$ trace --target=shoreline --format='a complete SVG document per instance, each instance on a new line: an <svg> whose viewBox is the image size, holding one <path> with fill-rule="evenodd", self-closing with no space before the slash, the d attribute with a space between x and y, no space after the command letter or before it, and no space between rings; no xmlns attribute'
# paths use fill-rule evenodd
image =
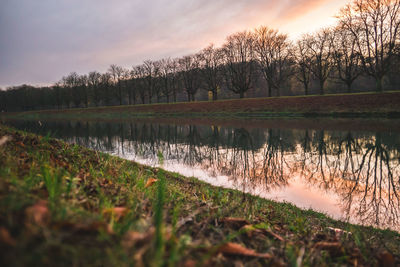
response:
<svg viewBox="0 0 400 267"><path fill-rule="evenodd" d="M80 233L85 241L92 245L96 253L111 251L115 254L112 258L119 263L133 260L128 255L139 249L145 250L133 262L141 261L145 264L164 261L173 258L176 264L183 264L192 261L199 263L232 264L238 257L246 263L251 261L260 264L289 263L292 257L297 258L302 247L305 261L312 265L333 263L351 264L355 260L360 264L382 263L388 252L393 258L393 263L400 263L400 234L390 230L384 230L336 221L318 212L300 209L288 203L281 203L246 194L235 190L212 186L195 178L189 178L157 168L152 168L133 162L46 137L41 137L0 125L0 137L7 136L13 138L2 145L0 193L2 200L12 199L19 200L10 206L2 205L0 210L1 230L9 234L8 242L1 234L0 242L11 254L5 260L18 260L12 256L28 253L21 261L32 262L28 259L35 252L28 250L32 244L24 239L34 238L40 240L40 248L47 250L48 240L45 233L50 231L53 235L61 237L67 233L70 238L65 242L79 249L85 244L75 234ZM49 261L67 260L67 250L63 244L59 244L55 255L41 255ZM246 254L243 249L230 254L224 247L231 243L256 252L259 256ZM45 213L29 219L29 211L35 207ZM93 260L83 253L78 259L82 263ZM182 243L189 238L190 242L186 243L182 252L177 254ZM388 247L385 251L378 250L381 241ZM45 177L58 177L59 181L55 184ZM102 235L108 241L104 244L96 240ZM131 236L139 234L143 239L138 240ZM152 236L146 236L153 228L155 232ZM26 230L33 235L26 237ZM103 257L111 257L108 252Z"/></svg>

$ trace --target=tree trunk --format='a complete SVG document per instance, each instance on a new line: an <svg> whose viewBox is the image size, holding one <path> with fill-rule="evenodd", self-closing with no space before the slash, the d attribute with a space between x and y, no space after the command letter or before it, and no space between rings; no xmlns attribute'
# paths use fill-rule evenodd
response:
<svg viewBox="0 0 400 267"><path fill-rule="evenodd" d="M216 89L212 91L213 97L213 101L214 101L218 100L217 89Z"/></svg>
<svg viewBox="0 0 400 267"><path fill-rule="evenodd" d="M303 85L304 85L305 95L308 95L309 94L308 90L309 92L308 88L308 84L304 82Z"/></svg>
<svg viewBox="0 0 400 267"><path fill-rule="evenodd" d="M280 97L281 96L280 92L280 88L276 88L277 92L277 96Z"/></svg>
<svg viewBox="0 0 400 267"><path fill-rule="evenodd" d="M268 82L268 97L271 97L272 95L272 88Z"/></svg>
<svg viewBox="0 0 400 267"><path fill-rule="evenodd" d="M167 93L166 98L168 104L169 102L169 95Z"/></svg>
<svg viewBox="0 0 400 267"><path fill-rule="evenodd" d="M347 82L347 92L350 93L352 92L352 83L351 82Z"/></svg>
<svg viewBox="0 0 400 267"><path fill-rule="evenodd" d="M244 92L242 91L240 91L240 98L244 98Z"/></svg>
<svg viewBox="0 0 400 267"><path fill-rule="evenodd" d="M376 86L377 88L376 87L377 92L383 92L382 77L377 77L376 80Z"/></svg>
<svg viewBox="0 0 400 267"><path fill-rule="evenodd" d="M320 81L320 95L324 95L324 81Z"/></svg>

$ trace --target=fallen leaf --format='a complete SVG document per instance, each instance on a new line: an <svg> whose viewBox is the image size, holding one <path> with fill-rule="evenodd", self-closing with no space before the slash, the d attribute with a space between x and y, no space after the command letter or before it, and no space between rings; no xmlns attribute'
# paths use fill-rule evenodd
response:
<svg viewBox="0 0 400 267"><path fill-rule="evenodd" d="M155 232L155 228L153 227L151 227L146 233L142 233L134 231L130 231L126 232L122 239L121 243L123 247L124 248L128 250L129 249L136 245L136 244L141 242L145 242L145 243L149 241L153 238Z"/></svg>
<svg viewBox="0 0 400 267"><path fill-rule="evenodd" d="M183 267L194 267L196 266L196 262L193 260L189 259L187 260L183 263Z"/></svg>
<svg viewBox="0 0 400 267"><path fill-rule="evenodd" d="M16 245L16 242L12 237L7 229L3 227L0 227L0 243L2 243L7 245L13 247Z"/></svg>
<svg viewBox="0 0 400 267"><path fill-rule="evenodd" d="M34 205L27 208L26 208L25 212L26 218L27 219L26 223L28 227L32 225L34 225L42 227L46 226L49 222L50 218L50 213L47 205L47 201L43 200L41 200L34 204Z"/></svg>
<svg viewBox="0 0 400 267"><path fill-rule="evenodd" d="M109 234L113 234L114 233L110 225L104 222L99 222L97 221L89 223L76 223L65 221L67 222L60 222L51 226L55 229L69 232L73 232L79 234L96 234L99 232L103 231Z"/></svg>
<svg viewBox="0 0 400 267"><path fill-rule="evenodd" d="M322 242L318 242L313 246L317 249L324 250L326 250L333 254L342 254L343 252L343 248L340 242L330 242L320 241Z"/></svg>
<svg viewBox="0 0 400 267"><path fill-rule="evenodd" d="M145 188L147 188L151 186L156 182L159 180L154 178L149 178L146 183Z"/></svg>
<svg viewBox="0 0 400 267"><path fill-rule="evenodd" d="M395 260L392 254L389 252L385 250L385 251L380 252L378 256L378 259L381 266L389 266L387 267L395 266Z"/></svg>
<svg viewBox="0 0 400 267"><path fill-rule="evenodd" d="M267 234L268 233L275 238L283 242L284 240L284 238L283 238L279 235L275 233L270 230L266 230Z"/></svg>
<svg viewBox="0 0 400 267"><path fill-rule="evenodd" d="M126 215L129 211L126 207L115 207L113 208L107 208L103 210L103 216L114 216L115 220L117 220L117 221Z"/></svg>
<svg viewBox="0 0 400 267"><path fill-rule="evenodd" d="M4 145L11 140L13 139L9 136L4 136L0 138L0 147Z"/></svg>
<svg viewBox="0 0 400 267"><path fill-rule="evenodd" d="M272 258L272 255L268 253L258 253L255 251L251 249L249 249L241 245L236 243L229 242L227 243L226 243L220 247L219 246L218 252L225 254L232 255L243 256L254 257L270 259Z"/></svg>
<svg viewBox="0 0 400 267"><path fill-rule="evenodd" d="M239 228L245 226L243 225L248 225L251 223L245 219L239 218L227 217L222 219L221 218L220 222L231 226L232 227Z"/></svg>
<svg viewBox="0 0 400 267"><path fill-rule="evenodd" d="M15 143L22 147L26 147L25 146L22 142L18 141L20 142L17 142Z"/></svg>

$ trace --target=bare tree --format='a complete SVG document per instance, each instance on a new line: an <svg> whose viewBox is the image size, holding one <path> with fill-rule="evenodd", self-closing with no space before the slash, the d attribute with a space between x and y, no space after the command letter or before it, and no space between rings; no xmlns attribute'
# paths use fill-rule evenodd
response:
<svg viewBox="0 0 400 267"><path fill-rule="evenodd" d="M90 90L93 97L93 101L96 107L97 106L98 106L100 102L100 96L98 90L99 90L99 86L101 82L101 75L100 73L96 71L91 71L93 72L89 72L88 77L88 84L89 90Z"/></svg>
<svg viewBox="0 0 400 267"><path fill-rule="evenodd" d="M86 108L90 107L89 106L89 95L88 80L88 76L86 75L81 75L79 78L79 87L83 94L83 101Z"/></svg>
<svg viewBox="0 0 400 267"><path fill-rule="evenodd" d="M255 42L254 49L263 74L268 84L268 96L272 97L272 89L276 90L278 96L280 96L280 89L283 83L288 80L292 73L292 54L290 48L291 45L286 34L281 34L276 30L271 29L265 26L255 29Z"/></svg>
<svg viewBox="0 0 400 267"><path fill-rule="evenodd" d="M200 86L199 67L199 60L197 56L195 55L191 55L183 57L179 61L179 63L180 71L184 87L188 97L188 101L195 101L195 95Z"/></svg>
<svg viewBox="0 0 400 267"><path fill-rule="evenodd" d="M254 45L254 40L252 35L249 31L244 31L228 36L223 48L225 60L223 75L224 73L224 79L228 89L235 93L240 95L240 99L244 97L244 93L248 91L252 87L253 77L255 70L253 59L254 59L254 53L253 49Z"/></svg>
<svg viewBox="0 0 400 267"><path fill-rule="evenodd" d="M146 73L144 64L137 66L134 68L136 79L135 78L136 82L137 90L139 94L142 104L145 104L145 99L148 94L147 82L145 81L147 75ZM151 102L150 100L149 103Z"/></svg>
<svg viewBox="0 0 400 267"><path fill-rule="evenodd" d="M153 94L155 93L155 85L156 87L155 79L159 72L159 64L155 62L150 60L146 60L143 65L144 77L144 82L147 90L149 101L149 103L152 103Z"/></svg>
<svg viewBox="0 0 400 267"><path fill-rule="evenodd" d="M357 41L357 47L361 56L361 60L365 73L376 80L376 87L378 92L383 90L382 82L384 77L390 69L394 59L396 43L399 41L400 19L400 0L353 0L353 2L342 9L339 17L341 25L353 34Z"/></svg>
<svg viewBox="0 0 400 267"><path fill-rule="evenodd" d="M114 64L111 64L108 70L110 73L112 77L113 84L117 87L117 97L119 101L119 104L122 105L123 99L122 87L121 82L123 77L124 69L120 66L118 66Z"/></svg>
<svg viewBox="0 0 400 267"><path fill-rule="evenodd" d="M111 100L110 87L112 84L112 77L110 73L109 72L105 72L107 73L102 74L100 78L100 87L103 94L102 93L104 101L103 99L105 105L109 105L111 104Z"/></svg>
<svg viewBox="0 0 400 267"><path fill-rule="evenodd" d="M161 85L161 89L163 93L163 94L166 98L168 104L169 102L169 100L172 93L172 87L170 82L171 80L171 75L173 75L171 65L171 59L169 58L165 58L167 59L162 59L160 62L160 69Z"/></svg>
<svg viewBox="0 0 400 267"><path fill-rule="evenodd" d="M200 65L200 72L202 76L202 79L205 83L207 91L212 93L213 99L214 101L218 99L218 91L220 88L222 83L221 66L223 59L224 55L222 49L215 48L213 44L211 44L199 53Z"/></svg>
<svg viewBox="0 0 400 267"><path fill-rule="evenodd" d="M171 73L169 77L170 82L169 83L171 88L173 100L173 102L177 102L177 94L179 90L179 73L178 75L179 69L179 59L172 59L170 62L169 66Z"/></svg>
<svg viewBox="0 0 400 267"><path fill-rule="evenodd" d="M304 88L304 91L305 95L308 95L311 78L311 56L310 51L307 45L306 44L306 36L303 36L303 38L297 41L295 49L295 55L294 57L296 62L295 67L295 76L299 82L301 82Z"/></svg>
<svg viewBox="0 0 400 267"><path fill-rule="evenodd" d="M306 39L306 44L310 52L311 57L312 61L311 60L310 68L311 72L315 78L319 81L320 95L324 94L324 87L327 80L331 71L333 65L332 56L333 51L332 48L332 31L326 28L319 31L313 35L307 35Z"/></svg>
<svg viewBox="0 0 400 267"><path fill-rule="evenodd" d="M361 62L361 58L358 52L357 47L357 39L351 32L346 29L339 26L334 29L333 48L333 55L335 66L336 72L337 70L338 79L345 83L350 94L353 82L362 74Z"/></svg>

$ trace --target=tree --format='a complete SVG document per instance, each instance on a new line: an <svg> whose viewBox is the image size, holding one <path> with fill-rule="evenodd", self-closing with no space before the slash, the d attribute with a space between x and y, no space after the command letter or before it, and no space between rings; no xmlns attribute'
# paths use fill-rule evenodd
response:
<svg viewBox="0 0 400 267"><path fill-rule="evenodd" d="M170 62L169 66L171 73L170 71L169 80L169 84L171 88L173 98L173 102L177 102L177 95L179 91L179 77L178 73L179 65L179 59L172 59Z"/></svg>
<svg viewBox="0 0 400 267"><path fill-rule="evenodd" d="M396 44L399 40L400 22L400 0L352 0L354 1L341 10L339 18L341 26L351 32L356 40L358 50L365 73L375 79L377 91L383 91L383 87L382 82L384 77L390 69L394 59Z"/></svg>
<svg viewBox="0 0 400 267"><path fill-rule="evenodd" d="M88 83L88 76L86 75L80 75L79 78L78 83L79 81L79 87L82 92L82 97L81 101L83 100L85 107L88 108L89 106L89 100Z"/></svg>
<svg viewBox="0 0 400 267"><path fill-rule="evenodd" d="M66 89L66 93L69 95L66 95L66 101L68 101L67 105L70 106L70 100L71 98L74 104L78 108L81 102L81 93L79 89L79 83L80 83L79 79L80 79L79 75L75 72L71 72L68 76L64 77L63 78L63 83Z"/></svg>
<svg viewBox="0 0 400 267"><path fill-rule="evenodd" d="M101 82L101 75L100 73L96 71L91 71L93 72L89 72L88 77L88 86L92 96L94 104L97 106L100 104L100 100L99 89Z"/></svg>
<svg viewBox="0 0 400 267"><path fill-rule="evenodd" d="M112 77L110 73L109 72L105 72L107 73L102 74L100 78L100 86L102 93L104 104L108 106L109 105L111 104L111 100L112 100L110 92L110 88L112 85Z"/></svg>
<svg viewBox="0 0 400 267"><path fill-rule="evenodd" d="M123 101L123 97L121 81L122 81L124 70L121 66L118 66L114 64L111 64L108 70L110 73L112 77L113 84L116 88L117 86L117 99L119 100L119 104L122 105Z"/></svg>
<svg viewBox="0 0 400 267"><path fill-rule="evenodd" d="M214 101L218 99L218 91L222 84L221 63L222 65L224 55L222 49L215 48L213 44L211 44L205 48L199 53L200 65L200 73L204 82L206 87L205 86L206 91L211 92Z"/></svg>
<svg viewBox="0 0 400 267"><path fill-rule="evenodd" d="M160 62L160 67L161 89L162 91L164 96L166 97L167 103L169 103L169 100L172 93L171 78L172 75L174 75L172 67L171 63L172 63L170 58L165 58L167 59L162 59Z"/></svg>
<svg viewBox="0 0 400 267"><path fill-rule="evenodd" d="M307 96L309 92L309 87L311 79L311 57L310 50L306 44L306 36L303 36L303 38L297 41L295 49L295 56L294 56L296 64L295 65L295 76L299 82L301 82L304 88L304 92Z"/></svg>
<svg viewBox="0 0 400 267"><path fill-rule="evenodd" d="M142 104L145 104L145 98L148 92L148 90L146 84L146 75L145 66L143 65L139 65L134 68L136 79L137 88L139 95L140 98L142 102ZM151 103L151 101L148 102Z"/></svg>
<svg viewBox="0 0 400 267"><path fill-rule="evenodd" d="M360 55L357 50L357 40L354 35L351 34L351 32L344 28L339 26L335 28L334 32L333 43L333 56L336 72L337 70L338 79L345 83L350 94L353 82L362 74L361 63L361 59Z"/></svg>
<svg viewBox="0 0 400 267"><path fill-rule="evenodd" d="M197 56L195 55L191 55L183 57L179 61L180 71L183 83L184 88L187 94L188 99L189 103L191 101L195 101L195 95L200 86L199 67L199 60Z"/></svg>
<svg viewBox="0 0 400 267"><path fill-rule="evenodd" d="M324 87L327 80L331 71L333 65L332 56L333 51L332 48L332 31L327 28L319 31L313 35L306 35L305 42L308 47L311 57L310 71L319 82L320 95L324 95Z"/></svg>
<svg viewBox="0 0 400 267"><path fill-rule="evenodd" d="M254 48L254 40L252 34L246 30L242 32L236 33L228 36L226 42L223 46L224 55L225 61L223 75L224 73L224 79L228 89L235 93L240 95L240 99L244 97L244 93L248 91L252 86L253 77L255 69L253 61L254 55L253 46Z"/></svg>
<svg viewBox="0 0 400 267"><path fill-rule="evenodd" d="M278 96L280 96L280 89L283 83L288 80L292 73L292 60L291 45L286 34L281 34L276 30L271 29L265 26L261 26L255 30L254 34L255 36L254 48L257 60L261 66L261 70L268 84L268 96L272 97L272 89L276 90Z"/></svg>
<svg viewBox="0 0 400 267"><path fill-rule="evenodd" d="M143 65L144 77L144 82L146 87L149 100L149 103L152 103L153 94L155 93L156 80L155 79L159 73L160 69L159 64L155 62L150 60L146 60Z"/></svg>

